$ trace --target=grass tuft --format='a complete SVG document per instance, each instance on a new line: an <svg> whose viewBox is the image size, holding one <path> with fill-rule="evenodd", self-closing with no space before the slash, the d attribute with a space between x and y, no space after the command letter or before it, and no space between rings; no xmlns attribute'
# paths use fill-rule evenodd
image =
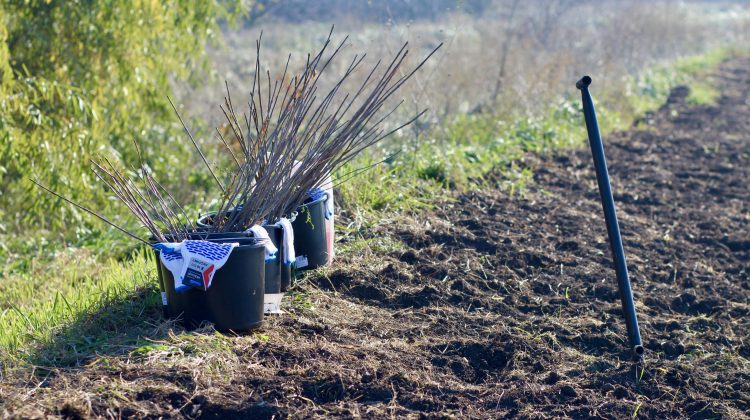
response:
<svg viewBox="0 0 750 420"><path fill-rule="evenodd" d="M27 363L45 366L77 366L97 354L122 354L129 346L140 341L144 336L154 336L162 324L158 284L156 279L154 256L149 252L141 251L125 262L110 260L103 263L88 261L80 264L62 259L45 272L35 272L12 275L3 281L0 320L0 358L5 368Z"/></svg>

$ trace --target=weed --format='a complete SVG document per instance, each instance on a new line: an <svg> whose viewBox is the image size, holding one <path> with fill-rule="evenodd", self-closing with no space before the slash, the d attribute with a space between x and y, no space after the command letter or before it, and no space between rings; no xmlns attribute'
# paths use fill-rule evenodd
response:
<svg viewBox="0 0 750 420"><path fill-rule="evenodd" d="M132 357L141 357L146 355L153 351L167 351L171 349L169 346L161 344L146 344L148 345L143 345L135 348L128 354Z"/></svg>
<svg viewBox="0 0 750 420"><path fill-rule="evenodd" d="M645 367L643 366L638 365L637 367L636 365L636 378L635 382L637 386L641 384L645 373ZM639 374L639 370L640 368L640 372Z"/></svg>
<svg viewBox="0 0 750 420"><path fill-rule="evenodd" d="M709 84L701 81L696 81L690 85L690 93L687 99L688 103L692 105L711 105L715 103L719 95L719 91Z"/></svg>
<svg viewBox="0 0 750 420"><path fill-rule="evenodd" d="M445 184L448 178L448 177L445 165L439 162L437 163L430 163L425 167L417 169L417 173L420 178L425 179L431 179L436 181L441 184Z"/></svg>
<svg viewBox="0 0 750 420"><path fill-rule="evenodd" d="M296 310L303 312L308 312L314 310L314 306L312 301L310 297L307 293L299 291L293 290L287 293L287 295L289 298L291 307Z"/></svg>
<svg viewBox="0 0 750 420"><path fill-rule="evenodd" d="M642 405L642 402L638 402L636 405L636 406L631 417L634 418L636 418L638 415L638 413Z"/></svg>

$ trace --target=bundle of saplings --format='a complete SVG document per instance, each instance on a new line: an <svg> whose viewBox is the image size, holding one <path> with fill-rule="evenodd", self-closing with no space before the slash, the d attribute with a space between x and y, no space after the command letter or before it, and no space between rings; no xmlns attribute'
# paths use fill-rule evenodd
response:
<svg viewBox="0 0 750 420"><path fill-rule="evenodd" d="M402 103L387 106L396 91L416 73L440 46L411 69L403 69L409 52L405 43L386 65L380 60L365 70L364 55L356 55L329 89L322 90L322 76L332 72L333 65L348 41L348 36L331 51L331 32L318 52L308 56L304 68L294 75L290 68L291 54L279 78L272 77L270 70L262 71L260 38L256 43L255 73L245 112L238 114L228 87L221 109L227 122L216 130L217 140L230 157L220 164L210 164L183 118L175 111L187 134L214 181L216 209L199 220L192 219L165 186L154 178L139 153L138 167L128 172L105 156L91 161L92 171L130 211L150 235L142 235L117 225L98 212L66 198L35 181L43 189L95 216L131 237L152 247L158 255L159 271L164 303L169 316L179 316L192 324L207 320L224 330L248 330L260 325L265 304L265 312L278 312L282 291L289 285L292 265L301 260L295 256L294 235L302 230L324 231L325 227L311 222L312 205L322 204L332 237L332 174L363 151L416 120L424 111L391 129L386 129L386 122ZM358 73L365 76L354 83L353 76Z"/></svg>

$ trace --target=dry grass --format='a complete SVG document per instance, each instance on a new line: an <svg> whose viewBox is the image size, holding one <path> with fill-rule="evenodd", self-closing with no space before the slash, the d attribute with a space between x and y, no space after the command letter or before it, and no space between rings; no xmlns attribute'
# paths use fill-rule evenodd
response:
<svg viewBox="0 0 750 420"><path fill-rule="evenodd" d="M446 43L444 49L402 93L409 104L404 112L427 107L431 110L431 124L442 123L456 114L483 110L502 115L516 114L527 115L544 111L549 104L572 91L572 82L584 72L593 75L595 80L607 81L598 86L599 98L621 92L627 79L645 68L677 58L732 45L741 45L750 39L750 9L736 4L656 2L635 1L573 2L558 0L517 1L505 0L494 2L484 15L477 17L460 14L447 15L438 21L419 21L403 23L336 22L338 34L351 34L350 55L360 52L360 46L367 45L366 52L375 57L391 55L407 40L417 52L427 53L440 42ZM301 66L307 53L320 41L329 22L292 24L260 20L251 27L225 33L227 48L212 53L216 74L226 78L240 92L248 92L253 76L254 53L250 42L262 30L268 43L266 58L268 63L284 63L287 51L295 52L293 63ZM188 104L197 115L220 115L203 100ZM221 97L222 87L217 83L195 98Z"/></svg>

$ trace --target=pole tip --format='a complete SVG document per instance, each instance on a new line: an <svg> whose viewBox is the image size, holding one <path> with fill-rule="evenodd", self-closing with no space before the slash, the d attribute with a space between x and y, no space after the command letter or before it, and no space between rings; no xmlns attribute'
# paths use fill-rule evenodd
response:
<svg viewBox="0 0 750 420"><path fill-rule="evenodd" d="M643 357L643 356L645 352L645 348L641 345L638 345L634 346L633 350L636 356L639 358Z"/></svg>
<svg viewBox="0 0 750 420"><path fill-rule="evenodd" d="M592 78L589 76L584 76L577 82L576 83L576 87L579 89L583 89L588 88L592 81Z"/></svg>

